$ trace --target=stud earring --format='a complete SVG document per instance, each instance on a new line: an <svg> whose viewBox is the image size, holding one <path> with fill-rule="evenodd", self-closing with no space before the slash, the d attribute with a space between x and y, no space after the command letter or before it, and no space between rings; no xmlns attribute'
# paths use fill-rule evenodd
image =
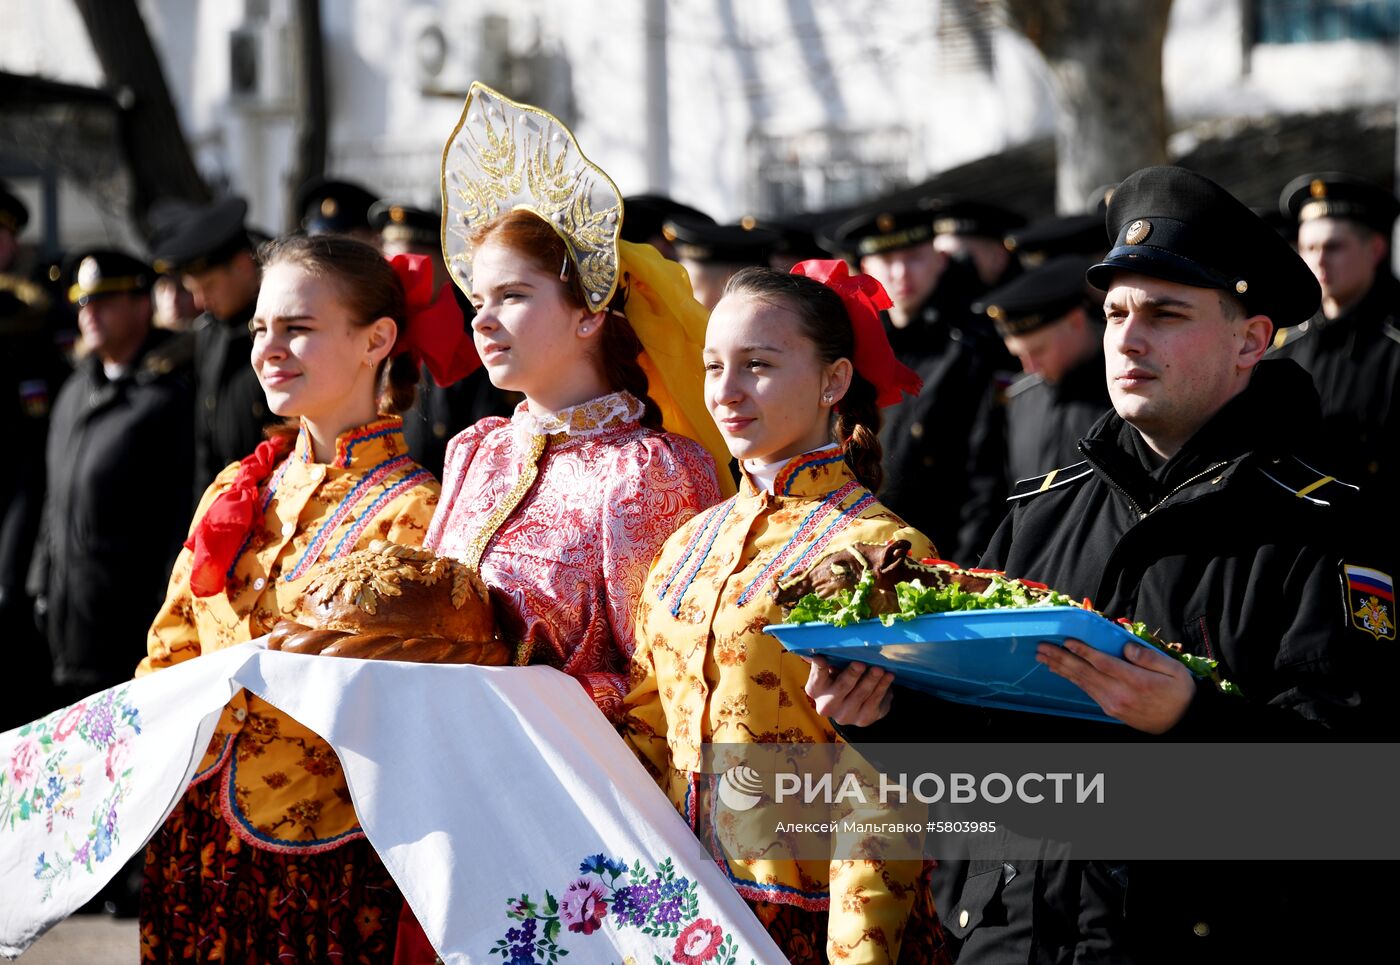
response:
<svg viewBox="0 0 1400 965"><path fill-rule="evenodd" d="M582 335L588 335L591 329L588 325L584 325L579 327L579 333Z"/></svg>
<svg viewBox="0 0 1400 965"><path fill-rule="evenodd" d="M827 393L822 396L822 401L826 404L831 404L832 400L831 394Z"/></svg>

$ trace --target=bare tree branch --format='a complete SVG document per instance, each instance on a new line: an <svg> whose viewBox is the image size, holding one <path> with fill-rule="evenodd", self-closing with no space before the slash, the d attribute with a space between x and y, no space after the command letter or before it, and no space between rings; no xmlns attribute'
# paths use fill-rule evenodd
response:
<svg viewBox="0 0 1400 965"><path fill-rule="evenodd" d="M135 0L73 0L82 17L108 84L122 92L118 95L123 111L122 141L133 179L132 216L142 222L149 204L158 197L167 196L200 201L208 200L209 192L192 159L159 60Z"/></svg>

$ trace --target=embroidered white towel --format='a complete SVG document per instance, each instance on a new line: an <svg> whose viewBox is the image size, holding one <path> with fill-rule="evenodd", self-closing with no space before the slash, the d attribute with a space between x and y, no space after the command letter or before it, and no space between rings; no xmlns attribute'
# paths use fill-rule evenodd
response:
<svg viewBox="0 0 1400 965"><path fill-rule="evenodd" d="M337 751L363 828L441 956L449 963L543 961L566 949L572 962L782 963L783 956L675 811L575 680L549 668L481 668L325 658L265 651L255 642L194 660L100 694L0 737L0 951L11 958L90 897L156 830L185 788L225 701L243 686L322 735Z"/></svg>

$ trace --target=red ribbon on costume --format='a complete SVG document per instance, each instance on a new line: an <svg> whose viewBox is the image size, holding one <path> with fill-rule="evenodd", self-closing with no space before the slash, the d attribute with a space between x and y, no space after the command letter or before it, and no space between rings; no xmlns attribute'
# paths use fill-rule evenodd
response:
<svg viewBox="0 0 1400 965"><path fill-rule="evenodd" d="M813 259L800 262L791 269L791 273L811 278L836 292L842 299L853 328L855 347L853 363L855 370L875 387L877 406L884 407L895 404L902 400L904 392L916 396L923 386L919 375L896 359L879 315L880 310L892 307L892 301L879 281L868 275L850 276L846 261Z"/></svg>
<svg viewBox="0 0 1400 965"><path fill-rule="evenodd" d="M292 448L292 439L278 437L258 444L253 453L240 461L240 468L231 486L215 498L183 545L194 553L189 585L196 597L207 597L225 590L228 572L260 514L259 487Z"/></svg>
<svg viewBox="0 0 1400 965"><path fill-rule="evenodd" d="M389 261L404 286L407 306L407 327L398 336L392 355L408 353L419 366L425 364L437 386L446 387L470 374L482 364L460 308L451 291L452 282L446 282L434 297L432 264L427 256L416 254L396 254Z"/></svg>

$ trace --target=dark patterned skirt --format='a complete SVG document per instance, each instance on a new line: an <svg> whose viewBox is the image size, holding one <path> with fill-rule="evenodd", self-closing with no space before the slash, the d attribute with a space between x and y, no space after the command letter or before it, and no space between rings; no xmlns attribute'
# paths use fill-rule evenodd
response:
<svg viewBox="0 0 1400 965"><path fill-rule="evenodd" d="M220 962L257 964L326 963L365 965L392 962L397 918L403 898L367 840L361 839L319 854L280 854L252 847L235 835L220 813L217 778L191 787L148 846L141 900L141 956L143 962Z"/></svg>
<svg viewBox="0 0 1400 965"><path fill-rule="evenodd" d="M793 905L745 900L792 965L828 965L827 945L828 911L808 911ZM906 925L901 944L898 965L952 965L943 930L927 887L921 889Z"/></svg>

